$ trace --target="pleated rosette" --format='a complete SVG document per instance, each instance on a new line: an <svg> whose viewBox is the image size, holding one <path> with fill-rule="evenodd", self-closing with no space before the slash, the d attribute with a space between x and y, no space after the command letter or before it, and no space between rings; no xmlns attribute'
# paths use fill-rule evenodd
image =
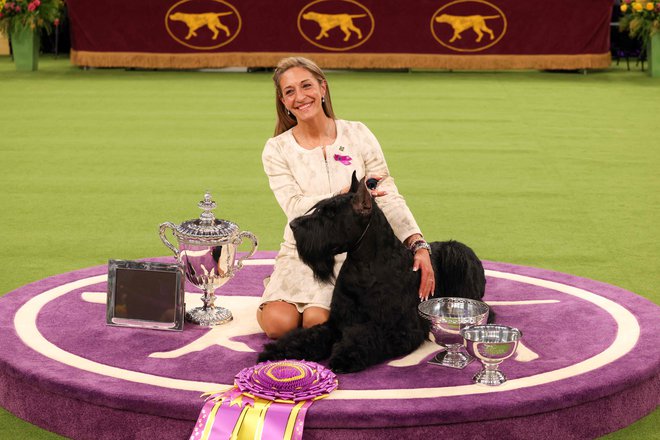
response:
<svg viewBox="0 0 660 440"><path fill-rule="evenodd" d="M335 374L330 370L316 363L296 360L273 361L265 362L244 369L235 376L235 386L227 391L211 394L203 407L191 436L191 440L223 440L233 438L244 438L274 440L301 440L305 416L308 408L314 401L324 398L337 388L338 382Z"/></svg>
<svg viewBox="0 0 660 440"><path fill-rule="evenodd" d="M317 400L326 396L338 386L336 375L330 370L314 362L291 360L266 362L244 369L235 376L235 383L241 392L268 400L274 400L290 402L297 402L305 400Z"/></svg>

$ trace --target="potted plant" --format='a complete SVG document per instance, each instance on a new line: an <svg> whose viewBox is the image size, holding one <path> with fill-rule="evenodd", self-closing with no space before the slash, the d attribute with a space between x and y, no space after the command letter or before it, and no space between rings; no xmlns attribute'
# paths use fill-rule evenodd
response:
<svg viewBox="0 0 660 440"><path fill-rule="evenodd" d="M54 23L59 19L63 4L63 0L0 0L0 31L9 37L12 45L14 59L17 70L38 70L38 65L40 30L50 32Z"/></svg>
<svg viewBox="0 0 660 440"><path fill-rule="evenodd" d="M660 77L660 0L622 0L620 7L622 15L619 21L620 31L627 31L632 38L639 38L642 42L642 49L646 52L649 68L649 73L654 77Z"/></svg>

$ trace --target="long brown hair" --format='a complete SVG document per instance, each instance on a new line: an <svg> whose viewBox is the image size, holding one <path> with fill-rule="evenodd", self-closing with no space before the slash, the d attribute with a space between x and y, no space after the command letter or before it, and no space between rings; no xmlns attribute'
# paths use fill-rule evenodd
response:
<svg viewBox="0 0 660 440"><path fill-rule="evenodd" d="M275 99L277 119L274 135L276 136L284 132L297 125L297 121L293 114L289 115L284 105L281 101L282 93L280 86L280 80L282 75L289 69L295 67L300 67L310 72L318 81L321 85L325 81L326 88L325 101L322 105L325 115L335 120L335 117L332 105L329 86L324 73L313 61L303 57L289 57L280 60L274 71L273 78L276 91Z"/></svg>

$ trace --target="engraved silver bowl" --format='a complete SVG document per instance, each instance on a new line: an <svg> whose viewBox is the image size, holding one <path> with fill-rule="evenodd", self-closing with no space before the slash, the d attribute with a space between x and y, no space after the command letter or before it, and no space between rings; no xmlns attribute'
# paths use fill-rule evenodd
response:
<svg viewBox="0 0 660 440"><path fill-rule="evenodd" d="M476 325L462 329L461 331L467 351L482 362L483 368L474 376L473 381L476 383L491 386L497 386L503 384L507 380L505 375L499 369L499 365L505 360L512 356L516 352L522 333L519 329L502 325L488 324L490 325Z"/></svg>
<svg viewBox="0 0 660 440"><path fill-rule="evenodd" d="M463 346L463 338L460 333L463 328L473 325L484 324L488 321L489 307L485 302L463 298L451 297L431 299L420 303L418 307L419 314L431 323L431 330L436 342L446 350L437 354L429 363L460 369L464 367L475 359L460 351Z"/></svg>

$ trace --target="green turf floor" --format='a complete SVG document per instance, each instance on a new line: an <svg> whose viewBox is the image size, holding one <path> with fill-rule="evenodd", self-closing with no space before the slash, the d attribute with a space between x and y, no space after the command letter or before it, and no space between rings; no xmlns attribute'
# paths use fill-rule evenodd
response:
<svg viewBox="0 0 660 440"><path fill-rule="evenodd" d="M453 238L470 244L481 258L550 269L615 284L659 303L660 207L660 83L636 68L615 67L605 72L576 73L526 72L328 72L333 101L338 117L364 121L379 138L395 180L427 237L434 240ZM261 250L277 250L285 220L270 191L260 161L261 151L274 126L273 91L269 73L83 70L70 66L66 59L42 59L38 73L16 73L8 56L0 58L0 295L32 281L63 272L106 263L109 258L133 259L169 254L158 238L158 225L166 220L177 223L199 216L196 205L207 188L219 203L215 213L258 235ZM59 439L0 410L0 439ZM656 412L606 439L657 439L660 411Z"/></svg>

